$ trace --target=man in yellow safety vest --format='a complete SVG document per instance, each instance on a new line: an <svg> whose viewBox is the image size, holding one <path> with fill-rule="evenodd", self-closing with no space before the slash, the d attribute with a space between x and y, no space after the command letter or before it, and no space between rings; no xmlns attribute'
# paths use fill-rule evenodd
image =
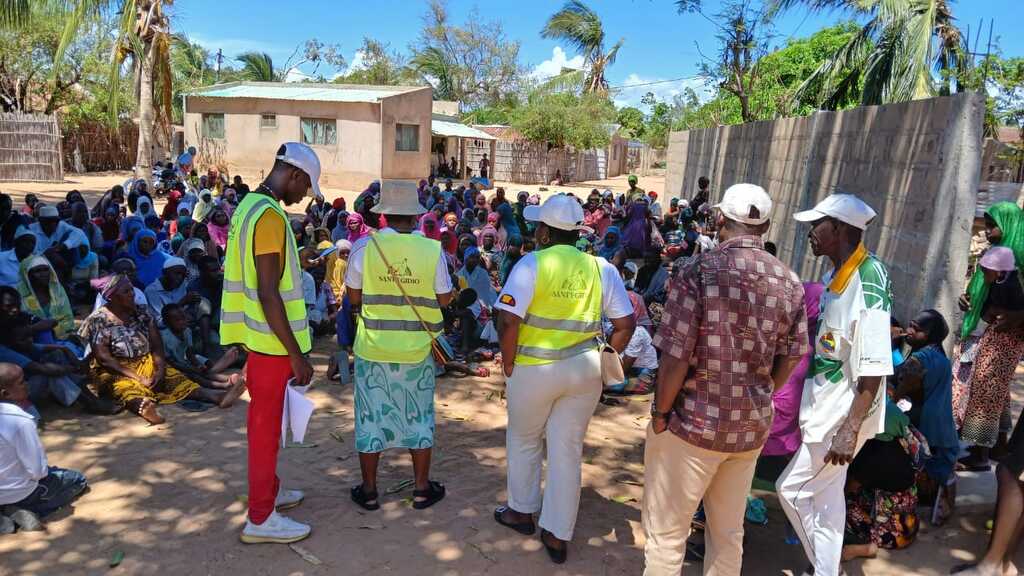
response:
<svg viewBox="0 0 1024 576"><path fill-rule="evenodd" d="M507 447L509 504L494 511L495 521L526 535L535 533L532 514L540 510L541 539L553 563L566 562L568 541L572 538L579 501L582 447L585 433L602 391L601 361L597 340L602 331L602 316L610 319L613 329L608 342L617 350L624 350L634 330L633 308L617 269L604 259L585 254L575 248L585 215L577 199L560 193L547 199L542 206L528 206L523 217L538 223L535 236L543 250L527 254L514 267L494 308L500 311L499 321L500 345L507 384L508 418ZM542 441L546 435L548 469L545 490L541 495Z"/></svg>
<svg viewBox="0 0 1024 576"><path fill-rule="evenodd" d="M435 367L431 351L434 338L443 331L442 308L452 300L452 286L440 242L410 233L417 227L417 217L426 211L419 202L415 185L410 182L384 180L381 184L381 200L371 210L386 217L388 226L373 235L359 239L352 247L345 278L347 295L353 307L360 307L355 345L355 441L360 461L363 483L351 489L351 500L366 510L378 510L377 469L381 452L389 448L409 449L412 458L415 481L412 506L415 510L430 507L445 496L445 486L429 479L434 429L434 389Z"/></svg>
<svg viewBox="0 0 1024 576"><path fill-rule="evenodd" d="M240 344L248 350L246 376L250 399L247 427L248 451L249 512L240 540L247 543L291 543L307 537L311 530L309 526L287 518L276 511L297 506L303 499L302 491L284 489L276 475L276 465L287 382L293 377L295 385L308 385L314 371L306 356L311 347L296 244L288 226L288 218L280 204L294 205L310 194L319 196L320 163L314 151L305 144L290 142L279 147L273 168L265 181L243 199L233 214L226 248L224 285L219 339L223 345Z"/></svg>

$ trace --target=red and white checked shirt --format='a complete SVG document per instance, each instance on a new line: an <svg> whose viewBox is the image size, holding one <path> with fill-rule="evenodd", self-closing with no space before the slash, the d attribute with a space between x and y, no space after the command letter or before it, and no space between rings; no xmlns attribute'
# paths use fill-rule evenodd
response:
<svg viewBox="0 0 1024 576"><path fill-rule="evenodd" d="M669 430L687 442L707 450L732 453L762 448L770 430L773 413L771 373L776 356L800 358L808 351L807 322L802 286L794 272L764 250L763 239L755 236L741 236L722 243L716 249L699 255L683 267L670 283L661 323L653 342L663 354L691 365L669 421Z"/></svg>

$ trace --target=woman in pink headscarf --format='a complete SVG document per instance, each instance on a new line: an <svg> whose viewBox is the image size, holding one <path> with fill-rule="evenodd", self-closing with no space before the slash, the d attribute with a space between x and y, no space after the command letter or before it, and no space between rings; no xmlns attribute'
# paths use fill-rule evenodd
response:
<svg viewBox="0 0 1024 576"><path fill-rule="evenodd" d="M348 216L346 223L348 230L348 235L347 240L353 243L362 238L370 235L374 231L366 225L363 217L360 213L354 212Z"/></svg>
<svg viewBox="0 0 1024 576"><path fill-rule="evenodd" d="M428 212L421 216L419 230L424 236L431 239L440 241L441 237L441 229L436 215L432 212Z"/></svg>

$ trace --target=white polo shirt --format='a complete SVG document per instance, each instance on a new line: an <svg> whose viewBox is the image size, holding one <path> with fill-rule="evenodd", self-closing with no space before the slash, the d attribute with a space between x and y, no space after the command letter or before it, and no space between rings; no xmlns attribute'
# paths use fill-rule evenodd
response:
<svg viewBox="0 0 1024 576"><path fill-rule="evenodd" d="M813 362L805 382L800 409L800 426L804 443L829 442L850 411L860 377L888 376L893 374L890 328L890 314L892 302L891 286L886 266L870 254L852 274L848 284L840 294L828 288L837 273L829 271L822 280L827 289L822 293ZM885 386L883 382L859 433L870 438L884 430Z"/></svg>
<svg viewBox="0 0 1024 576"><path fill-rule="evenodd" d="M527 310L534 294L537 275L537 261L535 252L530 252L522 257L515 265L510 274L494 308L507 311L521 318L525 318ZM606 317L615 319L633 315L633 308L618 270L604 258L596 257L600 268L602 295L602 314Z"/></svg>
<svg viewBox="0 0 1024 576"><path fill-rule="evenodd" d="M48 474L48 463L36 429L36 421L26 412L12 403L0 402L0 505L16 503L29 496L38 487L38 482Z"/></svg>
<svg viewBox="0 0 1024 576"><path fill-rule="evenodd" d="M345 285L351 288L361 290L363 286L364 255L369 243L370 235L356 241L352 247L349 258L345 278ZM436 294L446 294L452 290L451 278L448 273L447 263L443 253L440 253L435 273L434 290ZM397 234L397 231L388 226L379 230L376 234ZM442 251L440 243L437 250Z"/></svg>
<svg viewBox="0 0 1024 576"><path fill-rule="evenodd" d="M647 330L641 327L636 327L630 340L622 354L636 359L633 364L633 367L639 369L658 369L658 361L657 354L652 338Z"/></svg>

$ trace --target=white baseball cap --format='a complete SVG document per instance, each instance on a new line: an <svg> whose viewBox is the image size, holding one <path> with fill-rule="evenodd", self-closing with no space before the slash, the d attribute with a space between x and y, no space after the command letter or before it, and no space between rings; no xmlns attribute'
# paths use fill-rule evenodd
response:
<svg viewBox="0 0 1024 576"><path fill-rule="evenodd" d="M862 230L866 229L868 225L877 215L874 210L855 195L844 193L836 193L827 197L817 204L814 208L794 214L794 219L801 222L814 222L826 217L831 217Z"/></svg>
<svg viewBox="0 0 1024 576"><path fill-rule="evenodd" d="M284 153L276 155L276 159L291 165L305 172L310 178L313 196L319 198L323 198L318 182L321 171L321 165L316 153L312 148L305 144L297 142L287 142L281 146L284 148Z"/></svg>
<svg viewBox="0 0 1024 576"><path fill-rule="evenodd" d="M588 227L583 225L584 215L582 206L574 198L562 193L548 197L541 205L528 205L523 212L524 219L532 221L542 222L551 227L568 231L580 230L593 231Z"/></svg>
<svg viewBox="0 0 1024 576"><path fill-rule="evenodd" d="M166 258L162 266L162 269L165 270L176 267L187 267L185 260L179 257L171 256Z"/></svg>
<svg viewBox="0 0 1024 576"><path fill-rule="evenodd" d="M727 219L750 225L761 225L770 219L773 203L770 197L762 187L747 183L741 183L730 186L725 192L722 201L714 206L720 210ZM757 216L751 216L752 211L756 211Z"/></svg>

